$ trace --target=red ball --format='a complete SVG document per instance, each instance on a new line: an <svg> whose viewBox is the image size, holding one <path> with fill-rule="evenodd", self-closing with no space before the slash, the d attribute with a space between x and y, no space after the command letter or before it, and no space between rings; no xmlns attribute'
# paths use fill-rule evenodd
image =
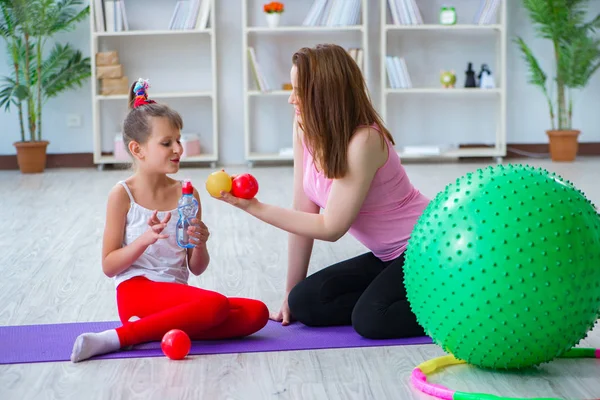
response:
<svg viewBox="0 0 600 400"><path fill-rule="evenodd" d="M238 175L233 179L232 184L231 194L236 197L246 199L251 199L257 194L259 187L258 183L254 176L248 173L243 173L245 174Z"/></svg>
<svg viewBox="0 0 600 400"><path fill-rule="evenodd" d="M187 356L191 348L191 341L189 337L186 333L181 330L177 329L173 329L166 333L163 337L161 344L161 348L164 354L169 358L173 360L181 360Z"/></svg>

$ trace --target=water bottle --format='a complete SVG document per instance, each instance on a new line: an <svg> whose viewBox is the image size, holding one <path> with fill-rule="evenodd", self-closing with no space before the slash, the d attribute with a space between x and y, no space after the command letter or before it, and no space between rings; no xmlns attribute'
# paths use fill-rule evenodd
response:
<svg viewBox="0 0 600 400"><path fill-rule="evenodd" d="M196 246L189 241L189 236L187 231L189 226L191 226L191 220L196 217L198 210L198 203L193 194L193 187L190 180L185 180L182 185L182 195L178 203L178 207L179 219L176 226L176 233L178 245L183 248L192 248Z"/></svg>

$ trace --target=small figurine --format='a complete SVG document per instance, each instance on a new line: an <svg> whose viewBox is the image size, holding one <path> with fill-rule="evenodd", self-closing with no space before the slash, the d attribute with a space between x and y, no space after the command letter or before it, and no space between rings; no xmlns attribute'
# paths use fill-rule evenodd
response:
<svg viewBox="0 0 600 400"><path fill-rule="evenodd" d="M440 81L444 89L445 88L454 88L455 86L456 80L456 76L454 70L448 71L446 71L442 70L441 73L440 77Z"/></svg>
<svg viewBox="0 0 600 400"><path fill-rule="evenodd" d="M466 70L465 88L473 88L477 87L477 85L475 77L475 72L472 68L472 64L473 63L469 62L467 72Z"/></svg>
<svg viewBox="0 0 600 400"><path fill-rule="evenodd" d="M457 22L457 17L456 12L454 7L448 6L443 6L441 7L439 19L440 17L440 24L445 25L455 25Z"/></svg>
<svg viewBox="0 0 600 400"><path fill-rule="evenodd" d="M495 88L495 82L491 72L487 64L483 64L481 68L481 70L478 76L479 80L479 86L480 88L489 89Z"/></svg>

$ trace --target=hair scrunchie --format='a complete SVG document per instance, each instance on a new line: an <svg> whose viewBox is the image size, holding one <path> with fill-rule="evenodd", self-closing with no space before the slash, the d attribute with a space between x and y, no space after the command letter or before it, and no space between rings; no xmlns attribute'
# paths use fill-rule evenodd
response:
<svg viewBox="0 0 600 400"><path fill-rule="evenodd" d="M143 105L157 103L153 100L148 99L148 94L147 92L150 86L149 80L145 79L139 78L134 87L133 91L135 95L133 106L133 109Z"/></svg>

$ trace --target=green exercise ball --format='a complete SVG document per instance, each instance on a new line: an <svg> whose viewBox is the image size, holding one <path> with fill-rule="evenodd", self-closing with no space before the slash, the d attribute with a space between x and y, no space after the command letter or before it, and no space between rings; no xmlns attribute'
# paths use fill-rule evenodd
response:
<svg viewBox="0 0 600 400"><path fill-rule="evenodd" d="M502 369L524 368L551 361L580 342L593 327L600 314L600 217L592 203L573 184L544 169L521 165L500 165L471 172L451 183L432 200L414 227L406 252L404 281L411 308L426 333L447 352L468 363L485 368Z"/></svg>

